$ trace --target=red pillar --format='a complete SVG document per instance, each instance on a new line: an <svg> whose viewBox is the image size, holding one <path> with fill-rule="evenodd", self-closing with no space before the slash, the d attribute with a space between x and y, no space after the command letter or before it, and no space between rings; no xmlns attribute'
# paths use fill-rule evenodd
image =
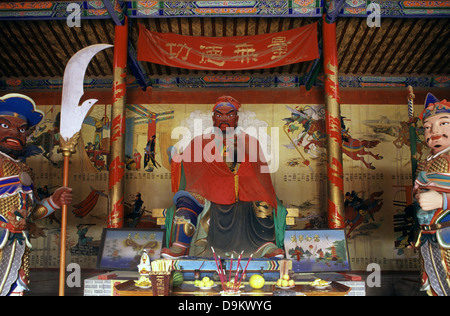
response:
<svg viewBox="0 0 450 316"><path fill-rule="evenodd" d="M119 228L123 227L124 217L124 189L125 157L126 103L126 72L128 44L128 18L125 16L124 25L115 27L114 67L113 101L112 110L110 150L109 179L109 193L110 199L108 223L107 228Z"/></svg>
<svg viewBox="0 0 450 316"><path fill-rule="evenodd" d="M156 135L156 114L154 113L152 113L151 117L148 124L148 128L147 141L150 140L153 135Z"/></svg>
<svg viewBox="0 0 450 316"><path fill-rule="evenodd" d="M327 198L327 202L328 225L330 229L344 228L344 199L343 176L342 153L342 143L340 106L339 93L338 70L337 45L336 38L336 22L328 23L324 16L322 29L323 39L323 54L325 78L325 99L326 117L327 145L327 173L328 177Z"/></svg>

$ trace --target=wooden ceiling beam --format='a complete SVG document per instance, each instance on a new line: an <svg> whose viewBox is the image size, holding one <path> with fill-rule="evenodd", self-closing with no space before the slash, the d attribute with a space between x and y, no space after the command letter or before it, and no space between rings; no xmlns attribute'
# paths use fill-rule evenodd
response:
<svg viewBox="0 0 450 316"><path fill-rule="evenodd" d="M433 40L425 47L422 46L422 52L419 57L413 65L408 73L409 74L413 73L416 68L420 74L423 70L428 64L430 59L425 59L425 57L428 53L432 58L433 56L432 51L432 47L438 42ZM436 33L436 37L434 38L441 39L441 42L446 38L441 34L446 30L441 28L440 30L435 32ZM434 31L438 29L437 26L439 25L440 21L439 19L436 19L430 29ZM421 63L422 67L418 68Z"/></svg>
<svg viewBox="0 0 450 316"><path fill-rule="evenodd" d="M46 24L46 27L52 34L59 46L59 49L61 49L67 59L70 58L71 54L68 51L66 47L62 41L60 35L58 34L53 26L50 21L47 20L43 22Z"/></svg>
<svg viewBox="0 0 450 316"><path fill-rule="evenodd" d="M204 19L200 19L200 34L201 32L200 36L204 37L205 35L205 21Z"/></svg>
<svg viewBox="0 0 450 316"><path fill-rule="evenodd" d="M389 31L392 27L392 25L396 22L392 19L390 22L389 26L383 34L376 47L369 58L367 63L364 69L363 68L363 73L367 73L368 69L370 66L372 61L375 60L375 56L378 54L379 50L385 41L388 35Z"/></svg>
<svg viewBox="0 0 450 316"><path fill-rule="evenodd" d="M100 65L98 60L98 56L97 55L93 57L88 67L89 68L94 72L95 76L99 76L99 74L102 74L100 75L105 76L105 73ZM84 39L83 43L85 43L83 48L86 47L90 46L94 43L91 42L89 37L86 32L85 27L81 27L80 29L81 35L82 35Z"/></svg>
<svg viewBox="0 0 450 316"><path fill-rule="evenodd" d="M187 19L188 26L188 30L189 30L187 35L192 36L194 36L193 27L193 19Z"/></svg>
<svg viewBox="0 0 450 316"><path fill-rule="evenodd" d="M404 44L410 37L411 32L414 27L414 23L409 23L409 26L407 30L393 53L393 56L397 56ZM394 73L398 67L400 65L401 61L399 62L397 62L393 67L390 72L390 74L394 74Z"/></svg>
<svg viewBox="0 0 450 316"><path fill-rule="evenodd" d="M428 35L425 32L426 27L427 27L430 20L425 20L420 29L416 34L412 40L411 39L410 44L406 50L406 53L403 60L403 64L402 68L397 72L400 74L404 74L407 67L410 66L411 61L415 55L417 47L421 45L422 45L422 41L424 37L424 36ZM407 58L405 58L409 55L411 57Z"/></svg>
<svg viewBox="0 0 450 316"><path fill-rule="evenodd" d="M17 68L25 77L30 75L36 76L35 69L36 69L40 72L42 71L39 66L35 63L30 54L27 48L22 48L20 41L8 24L5 24L5 27L0 27L0 31L1 37L5 39L10 39L4 45L6 46L9 42L17 48L12 50L18 56L19 60L18 60L8 51L6 49L2 50L8 58L3 59L9 62L9 68L16 78L21 76L21 74L14 70ZM27 38L22 34L21 34L22 38ZM25 68L21 67L24 62ZM22 53L27 57L28 58L23 57ZM22 29L19 29L20 34ZM37 66L34 69L33 66ZM33 65L28 64L32 63ZM4 32L6 29L6 33Z"/></svg>
<svg viewBox="0 0 450 316"><path fill-rule="evenodd" d="M222 37L226 37L227 35L227 19L226 17L222 17Z"/></svg>
<svg viewBox="0 0 450 316"><path fill-rule="evenodd" d="M13 76L10 70L11 68L6 65L4 57L3 59L0 52L0 77L11 78L16 76Z"/></svg>
<svg viewBox="0 0 450 316"><path fill-rule="evenodd" d="M357 74L359 71L359 69L363 61L367 61L367 60L366 56L374 41L380 29L381 28L375 27L376 28L372 29L372 33L366 46L362 54L361 55L357 64L354 68L352 72L353 74Z"/></svg>
<svg viewBox="0 0 450 316"><path fill-rule="evenodd" d="M54 48L47 39L45 35L43 34L48 34L48 31L41 28L42 23L34 23L30 24L33 29L34 26L34 34L36 34L37 38L39 38L38 42L39 41L43 47L44 54L52 65L55 70L55 72L59 74L63 74L64 70L64 64L60 57L58 55Z"/></svg>
<svg viewBox="0 0 450 316"><path fill-rule="evenodd" d="M341 47L342 42L347 33L347 29L349 25L351 20L350 18L345 18L347 19L337 19L339 20L335 23L339 23L337 24L338 28L341 22L341 21L345 21L342 30L339 31L340 35L337 43L337 47Z"/></svg>
<svg viewBox="0 0 450 316"><path fill-rule="evenodd" d="M211 29L212 35L210 36L215 37L217 36L216 31L216 19L217 18L213 17L211 19Z"/></svg>
<svg viewBox="0 0 450 316"><path fill-rule="evenodd" d="M339 65L338 66L339 68L337 69L341 69L343 68L343 64L346 59L346 57L350 50L352 46L351 44L352 44L358 32L362 22L362 19L359 19L356 27L348 43L346 48L339 61L338 60Z"/></svg>
<svg viewBox="0 0 450 316"><path fill-rule="evenodd" d="M360 54L360 50L362 45L366 38L370 28L367 25L364 29L364 32L357 45L356 44L356 48L353 49L353 53L349 61L345 70L344 71L345 74L348 74L352 66L354 70L352 71L354 72L356 68L357 67L353 67L354 63L354 61L358 54ZM360 55L360 61L363 57L364 56Z"/></svg>
<svg viewBox="0 0 450 316"><path fill-rule="evenodd" d="M442 58L439 58L435 63L432 68L431 67L428 73L429 74L444 74L445 68L446 66L447 68L450 63L450 49L447 48L442 55ZM449 40L445 41L448 42L448 41ZM443 70L444 68L444 72Z"/></svg>
<svg viewBox="0 0 450 316"><path fill-rule="evenodd" d="M103 56L103 60L104 58L105 63L108 67L109 71L109 73L113 73L114 69L113 68L112 62L108 62L111 60L109 57L107 50L103 50L100 52ZM97 29L93 24L92 20L88 20L88 22L93 33L97 43L103 43L102 39L101 39ZM106 43L112 44L113 42L114 41L109 41Z"/></svg>
<svg viewBox="0 0 450 316"><path fill-rule="evenodd" d="M25 27L28 32L28 38L30 41L27 46L30 46L34 50L33 54L37 56L41 65L44 65L47 72L50 77L54 77L56 75L60 74L59 70L54 61L52 57L47 50L43 47L42 42L42 38L40 39L34 30L32 26L35 23L25 23ZM34 43L33 45L33 41L35 41Z"/></svg>
<svg viewBox="0 0 450 316"><path fill-rule="evenodd" d="M395 56L396 55L392 55L391 54L392 58L388 58L388 53L395 45L395 41L397 41L398 36L405 23L406 19L400 19L400 24L397 28L394 34L386 47L384 52L380 55L386 57L384 58L379 58L379 60L376 66L375 67L376 70L380 64L385 61L385 65L384 67L380 72L381 74L385 74L388 68L393 60Z"/></svg>
<svg viewBox="0 0 450 316"><path fill-rule="evenodd" d="M379 51L377 53L379 57L375 65L372 69L371 74L373 74L378 73L378 69L383 61L387 63L386 59L388 59L386 54L392 46L395 39L398 34L399 29L397 26L397 29L394 35L390 34L393 29L395 24L396 24L396 20L392 19L392 23L389 26L386 32L386 40L390 35L390 39L389 42L383 40L383 43L386 43L383 52Z"/></svg>
<svg viewBox="0 0 450 316"><path fill-rule="evenodd" d="M256 18L254 19L255 21L255 34L253 35L259 35L259 28L260 18Z"/></svg>
<svg viewBox="0 0 450 316"><path fill-rule="evenodd" d="M4 53L0 51L0 58L7 63L5 63L5 69L6 67L7 71L3 72L9 76L6 78L20 78L21 76L16 70L18 69L13 66L17 66L17 64L13 65L11 63L13 59L10 55L9 52L4 52L7 58L3 58L6 57L2 55Z"/></svg>
<svg viewBox="0 0 450 316"><path fill-rule="evenodd" d="M447 32L447 34L439 37L441 39L438 41L434 41L435 46L429 49L430 55L424 63L423 67L419 69L419 73L424 73L428 66L429 70L425 73L431 74L431 70L433 69L435 64L440 60L445 58L449 52L446 48L445 43L449 42L450 34L449 21L447 20L446 24L442 28L442 32Z"/></svg>

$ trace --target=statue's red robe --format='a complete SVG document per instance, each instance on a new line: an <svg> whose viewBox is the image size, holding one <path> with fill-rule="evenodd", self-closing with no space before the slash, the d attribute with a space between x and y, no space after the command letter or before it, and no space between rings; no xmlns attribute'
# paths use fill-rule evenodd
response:
<svg viewBox="0 0 450 316"><path fill-rule="evenodd" d="M258 141L251 136L243 132L236 135L237 157L240 164L236 174L232 172L226 163L226 158L222 158L222 140L214 134L198 136L192 140L190 144L183 152L181 157L186 178L186 191L197 193L212 202L223 205L229 205L235 203L237 200L246 202L255 201L264 201L271 205L276 211L277 205L277 201L275 191L272 184L268 166Z"/></svg>

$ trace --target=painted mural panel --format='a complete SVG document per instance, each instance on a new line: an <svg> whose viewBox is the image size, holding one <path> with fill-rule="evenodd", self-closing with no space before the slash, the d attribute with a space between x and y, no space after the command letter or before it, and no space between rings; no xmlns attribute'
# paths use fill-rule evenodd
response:
<svg viewBox="0 0 450 316"><path fill-rule="evenodd" d="M403 127L407 119L407 105L345 105L341 106L342 117L344 181L346 215L346 234L351 268L365 271L367 264L374 262L388 270L417 269L417 256L406 249L410 224L407 206L410 198L408 186L412 185L412 177L409 146L402 137ZM323 105L311 104L243 104L240 113L240 127L266 139L264 147L272 172L272 180L278 197L286 207L299 207L300 215L292 229L326 229L326 187L325 111ZM182 148L182 136L171 133L178 127L185 127L193 137L196 128L202 131L212 125L211 118L212 104L193 105L189 104L128 104L127 108L126 141L125 201L126 227L158 228L149 211L155 208L171 207L173 197L169 153L171 147ZM77 262L84 268L95 268L102 230L106 227L109 207L108 190L108 159L111 122L110 113L111 105L95 105L85 120L76 153L71 159L69 185L74 188L74 203L69 209L68 226L67 262ZM46 115L45 120L30 137L33 153L27 160L35 172L36 186L42 195L50 193L62 183L62 156L58 152L58 107L44 105L41 109ZM31 267L59 267L60 213L38 223L47 235L32 241L34 247L31 257Z"/></svg>

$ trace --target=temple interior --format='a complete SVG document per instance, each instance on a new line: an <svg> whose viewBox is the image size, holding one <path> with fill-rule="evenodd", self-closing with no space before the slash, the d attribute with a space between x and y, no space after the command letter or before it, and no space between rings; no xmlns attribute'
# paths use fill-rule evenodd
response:
<svg viewBox="0 0 450 316"><path fill-rule="evenodd" d="M29 285L23 296L88 296L223 295L234 289L242 295L281 296L428 296L423 279L423 264L415 212L414 188L419 165L432 154L425 138L423 110L430 104L447 104L450 97L449 28L450 4L446 1L325 0L309 1L145 1L134 0L56 1L25 0L0 3L0 116L5 115L1 104L6 95L26 95L44 118L27 135L27 152L22 161L31 169L35 194L41 201L52 196L62 186L72 187L73 201L36 222L42 236L31 239L21 266L29 275ZM224 126L235 127L258 140L259 148L246 144L246 154L260 153L252 168L243 162L220 165L204 161L208 149L203 143L201 162L178 162L194 137L214 134ZM233 214L248 212L245 225L226 228L224 206L237 204ZM449 277L448 231L442 227L443 280L450 284ZM155 271L172 272L156 292L157 275L140 272L151 263L162 263ZM6 253L4 249L0 275L5 281L13 269ZM234 149L222 142L221 159L240 146L234 134ZM232 237L239 233L248 237L249 251ZM442 224L450 220L443 205L436 221ZM242 289L227 285L227 281L237 282L242 277ZM215 281L210 287L198 285L207 279ZM258 286L253 275L263 276L262 286ZM139 286L140 281L151 282L151 287ZM262 165L267 171L254 171ZM221 96L233 97L219 102ZM449 173L443 168L433 172ZM326 280L317 286L314 280Z"/></svg>

